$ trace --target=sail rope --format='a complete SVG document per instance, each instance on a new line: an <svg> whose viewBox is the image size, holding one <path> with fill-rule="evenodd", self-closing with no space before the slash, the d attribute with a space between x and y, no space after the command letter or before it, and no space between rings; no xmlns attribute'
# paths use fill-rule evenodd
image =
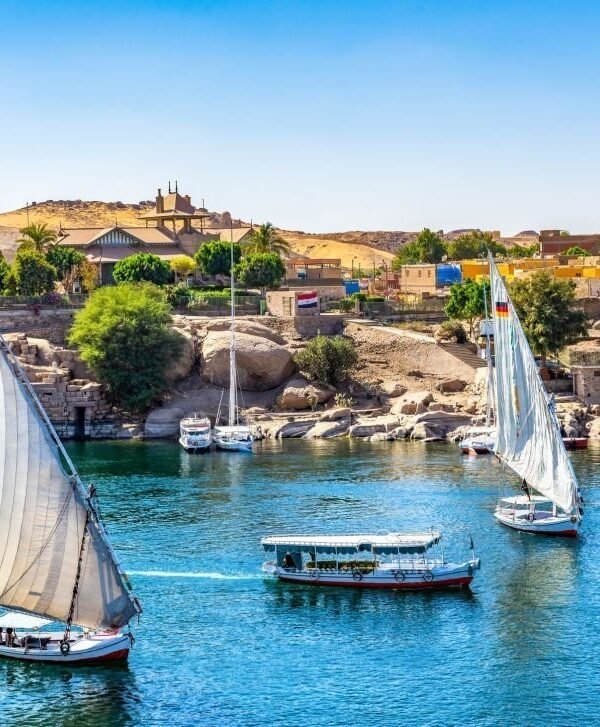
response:
<svg viewBox="0 0 600 727"><path fill-rule="evenodd" d="M82 535L79 555L76 574L73 588L72 597L68 614L66 621L66 625L63 640L64 642L68 643L70 636L74 612L77 599L83 559L85 547L86 538L88 531L88 526L90 518L90 510L86 508L86 517L83 529L83 535Z"/></svg>

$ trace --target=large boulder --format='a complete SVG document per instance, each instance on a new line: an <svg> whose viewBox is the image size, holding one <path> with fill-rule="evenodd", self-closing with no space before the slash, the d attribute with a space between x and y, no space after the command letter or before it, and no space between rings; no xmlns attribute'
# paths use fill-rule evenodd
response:
<svg viewBox="0 0 600 727"><path fill-rule="evenodd" d="M379 385L379 389L382 393L391 398L395 397L399 397L406 393L407 389L399 383L384 381Z"/></svg>
<svg viewBox="0 0 600 727"><path fill-rule="evenodd" d="M600 439L600 418L597 418L588 423L586 427L588 431L588 435L590 439Z"/></svg>
<svg viewBox="0 0 600 727"><path fill-rule="evenodd" d="M466 381L456 378L452 379L446 379L441 382L436 386L437 390L443 393L454 393L463 391L467 385Z"/></svg>
<svg viewBox="0 0 600 727"><path fill-rule="evenodd" d="M308 409L318 404L323 404L329 401L334 395L335 391L331 389L318 386L310 383L301 377L294 377L285 387L283 391L276 401L281 408L291 410L301 410Z"/></svg>
<svg viewBox="0 0 600 727"><path fill-rule="evenodd" d="M325 422L333 421L345 418L351 418L351 409L347 407L335 407L324 412L320 417L320 421Z"/></svg>
<svg viewBox="0 0 600 727"><path fill-rule="evenodd" d="M304 435L304 439L329 438L338 437L346 434L349 426L349 419L333 421L319 421Z"/></svg>
<svg viewBox="0 0 600 727"><path fill-rule="evenodd" d="M294 372L294 364L290 352L284 347L269 339L235 331L238 384L242 390L263 391L276 388ZM205 379L217 386L229 387L229 360L231 335L229 331L210 331L204 340L202 347L202 355L203 361L202 374Z"/></svg>
<svg viewBox="0 0 600 727"><path fill-rule="evenodd" d="M255 336L269 340L280 345L286 344L286 340L280 335L266 326L252 321L241 320L237 319L235 323L235 327L236 333L243 333ZM217 320L208 322L205 327L208 332L229 332L231 323L229 319L219 319Z"/></svg>
<svg viewBox="0 0 600 727"><path fill-rule="evenodd" d="M471 416L462 413L458 413L439 411L429 411L422 414L415 416L414 420L415 424L415 428L421 424L426 425L431 429L435 429L436 433L444 436L448 433L462 426L466 426L472 424L472 420Z"/></svg>
<svg viewBox="0 0 600 727"><path fill-rule="evenodd" d="M184 410L178 407L166 407L153 410L146 419L144 426L144 435L148 438L163 438L176 436L179 431L179 425L180 421L184 416Z"/></svg>
<svg viewBox="0 0 600 727"><path fill-rule="evenodd" d="M172 383L189 375L195 362L195 356L194 341L192 336L187 330L177 329L177 332L181 338L181 348L179 353L175 359L171 362L165 373L167 382Z"/></svg>
<svg viewBox="0 0 600 727"><path fill-rule="evenodd" d="M428 391L409 391L404 394L395 401L391 408L391 413L396 415L403 414L419 414L425 412L428 406L433 400L432 394Z"/></svg>

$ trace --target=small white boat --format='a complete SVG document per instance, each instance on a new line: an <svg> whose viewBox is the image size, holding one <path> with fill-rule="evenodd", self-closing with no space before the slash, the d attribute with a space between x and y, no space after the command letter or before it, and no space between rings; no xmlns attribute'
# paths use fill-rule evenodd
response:
<svg viewBox="0 0 600 727"><path fill-rule="evenodd" d="M469 586L476 572L480 567L480 559L475 557L472 544L472 559L461 563L450 563L445 560L439 532L409 534L387 533L361 535L287 536L271 536L261 540L264 551L276 557L263 563L263 571L283 581L309 585L402 590L419 590Z"/></svg>
<svg viewBox="0 0 600 727"><path fill-rule="evenodd" d="M180 421L180 432L179 443L186 451L193 453L209 449L212 443L211 430L211 423L209 417L199 417L196 413L190 417L186 417Z"/></svg>
<svg viewBox="0 0 600 727"><path fill-rule="evenodd" d="M570 536L577 535L583 513L578 481L561 435L553 398L548 396L526 336L503 280L499 273L491 254L489 260L494 319L494 340L496 369L495 392L497 434L494 449L496 455L519 476L524 494L500 499L495 512L496 519L505 526L528 533Z"/></svg>
<svg viewBox="0 0 600 727"><path fill-rule="evenodd" d="M514 529L531 533L572 537L577 537L580 518L572 514L560 513L554 503L549 499L542 496L530 495L519 495L510 497L501 498L494 515L499 522Z"/></svg>
<svg viewBox="0 0 600 727"><path fill-rule="evenodd" d="M252 451L254 439L250 427L245 425L234 425L230 426L215 426L213 436L215 444L219 449L233 451Z"/></svg>
<svg viewBox="0 0 600 727"><path fill-rule="evenodd" d="M463 454L478 455L492 454L494 450L496 435L496 427L472 427L467 432L465 437L459 443Z"/></svg>

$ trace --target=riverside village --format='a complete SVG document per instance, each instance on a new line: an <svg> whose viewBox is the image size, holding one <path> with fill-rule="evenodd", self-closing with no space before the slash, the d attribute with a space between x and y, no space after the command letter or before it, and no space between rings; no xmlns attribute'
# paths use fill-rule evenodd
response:
<svg viewBox="0 0 600 727"><path fill-rule="evenodd" d="M568 727L600 725L600 230L597 199L600 109L594 90L600 70L600 6L594 3L404 2L245 2L16 3L8 0L0 26L4 110L0 123L0 727Z"/></svg>

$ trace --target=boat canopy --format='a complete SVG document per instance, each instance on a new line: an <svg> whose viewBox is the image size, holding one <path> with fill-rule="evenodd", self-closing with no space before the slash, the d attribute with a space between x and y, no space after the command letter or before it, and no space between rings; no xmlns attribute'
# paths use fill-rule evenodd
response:
<svg viewBox="0 0 600 727"><path fill-rule="evenodd" d="M54 623L55 621L19 612L9 611L0 616L0 627L4 628L5 627L19 629L38 629L51 623Z"/></svg>
<svg viewBox="0 0 600 727"><path fill-rule="evenodd" d="M384 554L410 553L425 552L441 540L441 533L437 532L419 534L401 534L397 533L377 534L351 535L283 536L273 536L264 538L261 542L265 551L270 552L285 549L297 552L313 552L347 554L359 552L376 552Z"/></svg>
<svg viewBox="0 0 600 727"><path fill-rule="evenodd" d="M543 496L533 495L530 498L525 495L515 495L517 496L512 496L500 498L501 502L508 503L514 505L526 505L533 504L552 503L552 500Z"/></svg>

